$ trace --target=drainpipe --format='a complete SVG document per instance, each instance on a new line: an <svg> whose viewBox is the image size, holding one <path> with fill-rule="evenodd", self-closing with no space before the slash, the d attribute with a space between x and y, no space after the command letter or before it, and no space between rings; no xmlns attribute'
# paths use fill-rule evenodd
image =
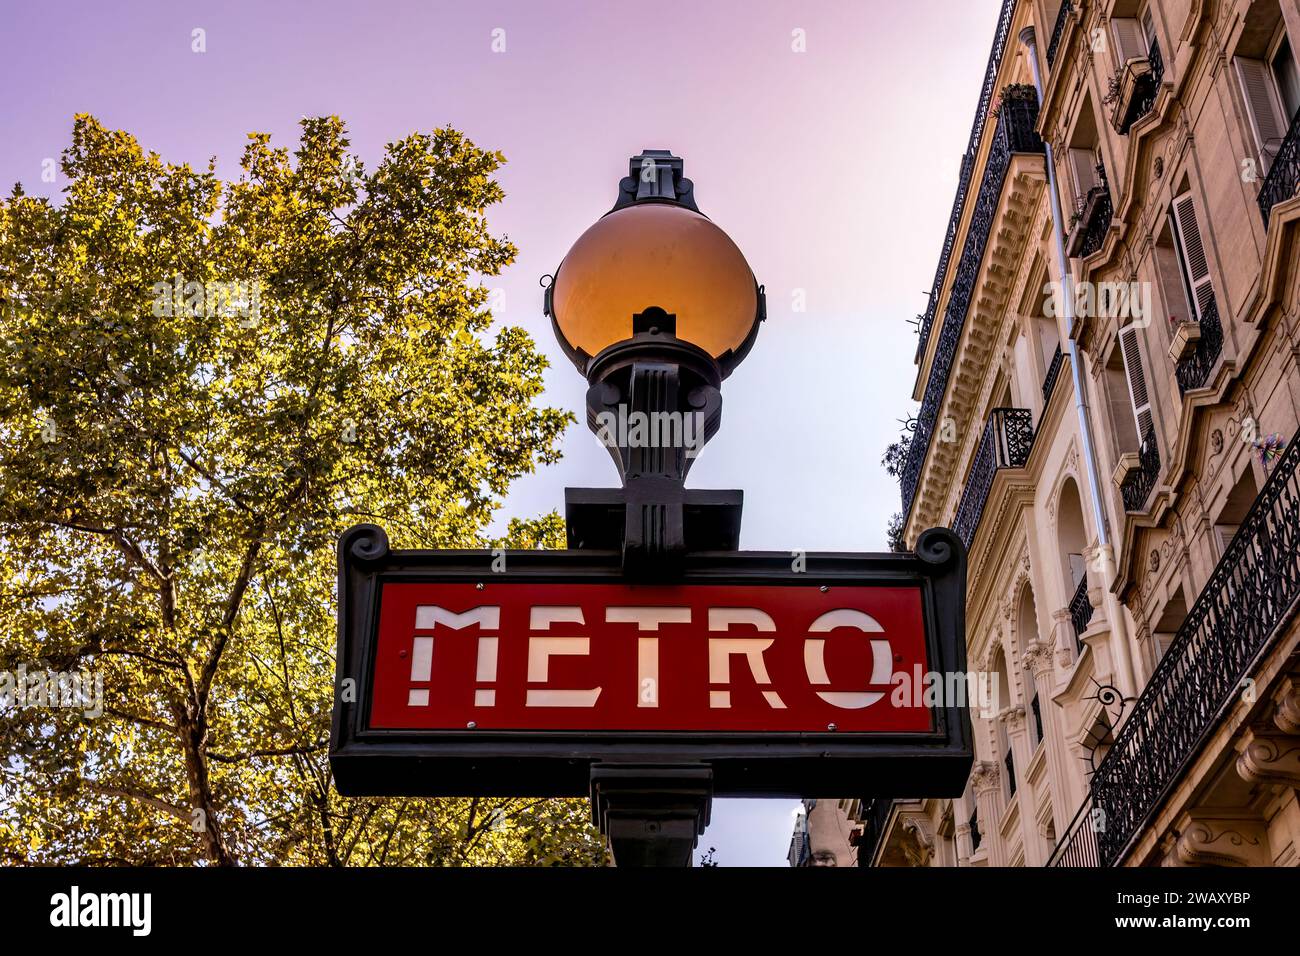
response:
<svg viewBox="0 0 1300 956"><path fill-rule="evenodd" d="M1118 640L1113 644L1121 689L1128 696L1135 695L1137 689L1127 629L1123 613L1111 589L1115 572L1114 554L1109 539L1082 370L1076 343L1073 336L1075 322L1073 278L1065 248L1065 234L1052 145L1044 140L1045 154L1053 227L1053 236L1062 292L1062 305L1066 328L1063 351L1069 358L1085 464L1103 568L1104 598L1107 616ZM1035 28L1031 25L1020 31L1019 39L1026 46L1034 84L1040 104L1043 100L1043 86L1036 46Z"/></svg>

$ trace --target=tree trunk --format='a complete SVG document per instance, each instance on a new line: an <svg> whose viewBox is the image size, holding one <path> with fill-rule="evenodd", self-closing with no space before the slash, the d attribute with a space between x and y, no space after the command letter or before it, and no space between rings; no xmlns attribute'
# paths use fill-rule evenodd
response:
<svg viewBox="0 0 1300 956"><path fill-rule="evenodd" d="M195 814L192 824L201 837L206 858L217 865L226 866L237 866L237 860L225 841L211 791L206 754L206 722L203 718L195 719L187 715L180 722L180 730L185 757L190 796L190 804Z"/></svg>

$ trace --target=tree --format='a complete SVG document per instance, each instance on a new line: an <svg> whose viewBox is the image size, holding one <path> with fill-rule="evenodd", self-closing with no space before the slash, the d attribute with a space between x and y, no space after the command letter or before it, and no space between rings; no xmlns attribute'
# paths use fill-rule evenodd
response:
<svg viewBox="0 0 1300 956"><path fill-rule="evenodd" d="M890 477L899 478L904 470L909 453L916 423L915 419L910 417L901 421L902 428L898 439L888 445L881 459L881 465Z"/></svg>
<svg viewBox="0 0 1300 956"><path fill-rule="evenodd" d="M890 477L901 479L907 460L914 435L916 420L910 416L901 422L902 428L899 438L887 447L881 459L881 465ZM885 532L889 549L895 552L908 551L905 538L906 522L906 514L897 511L890 518Z"/></svg>
<svg viewBox="0 0 1300 956"><path fill-rule="evenodd" d="M333 686L335 539L350 524L375 520L400 547L484 547L494 510L516 477L558 457L557 440L572 416L537 404L546 362L522 329L492 328L482 281L512 262L515 249L489 232L485 210L503 196L492 176L504 158L445 128L390 143L372 172L350 153L344 124L336 117L304 119L296 152L251 133L234 182L146 153L132 136L81 115L61 164L69 184L59 205L14 189L0 209L0 672L82 672L102 680L102 716L69 707L0 706L0 857L27 862L373 864L377 863L598 862L603 852L577 801L342 799L332 792L325 752ZM555 515L512 524L509 537L526 546L554 545L563 528Z"/></svg>

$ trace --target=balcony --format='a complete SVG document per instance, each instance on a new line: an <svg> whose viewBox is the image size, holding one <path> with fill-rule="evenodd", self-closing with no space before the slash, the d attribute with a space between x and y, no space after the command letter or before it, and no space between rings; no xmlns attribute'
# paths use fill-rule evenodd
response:
<svg viewBox="0 0 1300 956"><path fill-rule="evenodd" d="M1004 95L997 113L996 125L984 171L954 275L915 429L900 479L904 513L910 512L967 315L969 311L1012 156L1018 153L1044 154L1044 144L1035 131L1039 106L1031 88L1018 88L1016 95ZM951 223L930 303L937 303L946 275L948 254L955 241L956 225ZM921 347L924 351L933 312L923 319Z"/></svg>
<svg viewBox="0 0 1300 956"><path fill-rule="evenodd" d="M1087 798L1075 817L1059 840L1047 864L1048 867L1076 868L1098 868L1102 867L1097 842L1097 830L1101 822L1099 817L1095 815L1091 798Z"/></svg>
<svg viewBox="0 0 1300 956"><path fill-rule="evenodd" d="M1199 335L1193 352L1177 364L1175 372L1180 391L1180 395L1205 385L1222 352L1223 338L1223 331L1217 310L1217 302L1212 301L1201 316L1199 324Z"/></svg>
<svg viewBox="0 0 1300 956"><path fill-rule="evenodd" d="M1071 232L1067 240L1067 256L1086 258L1100 249L1110 228L1113 212L1113 207L1104 166L1098 165L1097 170L1100 181L1077 204Z"/></svg>
<svg viewBox="0 0 1300 956"><path fill-rule="evenodd" d="M1142 512L1159 476L1161 462L1153 425L1148 430L1143 439L1137 458L1136 467L1130 468L1120 484L1121 494L1126 510L1130 512Z"/></svg>
<svg viewBox="0 0 1300 956"><path fill-rule="evenodd" d="M1051 866L1112 866L1122 861L1128 849L1176 786L1210 733L1239 698L1243 682L1294 612L1300 592L1300 442L1291 441L1235 535L1092 778L1090 795L1054 853Z"/></svg>
<svg viewBox="0 0 1300 956"><path fill-rule="evenodd" d="M1269 223L1272 207L1293 197L1300 186L1300 112L1293 118L1289 129L1262 185L1258 200L1266 229Z"/></svg>
<svg viewBox="0 0 1300 956"><path fill-rule="evenodd" d="M1123 65L1112 80L1109 100L1112 104L1111 123L1120 135L1126 135L1134 123L1152 110L1164 75L1163 59L1158 42L1153 41L1145 59L1134 59Z"/></svg>
<svg viewBox="0 0 1300 956"><path fill-rule="evenodd" d="M1064 355L1061 346L1058 344L1044 379L1042 387L1042 392L1044 407L1049 403L1062 367Z"/></svg>
<svg viewBox="0 0 1300 956"><path fill-rule="evenodd" d="M1003 3L967 148L962 158L958 186L946 232L943 247L930 292L927 310L923 315L918 337L917 360L923 356L932 330L935 314L969 194L972 172L976 162L986 122L992 110L997 78L1008 41L1017 0L1003 0Z"/></svg>
<svg viewBox="0 0 1300 956"><path fill-rule="evenodd" d="M991 414L976 451L971 469L952 526L968 549L971 545L996 474L999 469L1024 467L1028 459L1034 436L1030 410L1014 408L996 408Z"/></svg>
<svg viewBox="0 0 1300 956"><path fill-rule="evenodd" d="M1086 573L1080 580L1069 605L1069 612L1076 639L1076 647L1080 654L1083 650L1082 634L1085 633L1092 618L1094 610L1088 595L1088 584Z"/></svg>
<svg viewBox="0 0 1300 956"><path fill-rule="evenodd" d="M1062 0L1058 14L1046 52L1046 58L1049 71L1053 68L1068 19L1073 7L1071 0Z"/></svg>

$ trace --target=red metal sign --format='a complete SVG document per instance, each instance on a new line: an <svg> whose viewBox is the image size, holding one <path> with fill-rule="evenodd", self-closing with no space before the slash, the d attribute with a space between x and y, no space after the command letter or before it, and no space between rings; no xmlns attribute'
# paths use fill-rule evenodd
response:
<svg viewBox="0 0 1300 956"><path fill-rule="evenodd" d="M616 767L705 768L715 796L847 793L861 796L956 795L966 786L972 759L969 713L963 698L923 693L922 676L965 674L965 559L960 540L948 530L926 531L912 553L856 554L809 552L796 570L786 552L690 552L672 582L632 582L618 550L392 551L382 528L361 524L339 542L339 637L330 759L335 786L342 795L482 796L576 796L590 793L594 773Z"/></svg>
<svg viewBox="0 0 1300 956"><path fill-rule="evenodd" d="M893 693L895 673L908 677L929 670L920 587L756 586L482 583L384 583L381 588L369 720L371 729L641 731L925 732L935 728L933 713L910 693Z"/></svg>

